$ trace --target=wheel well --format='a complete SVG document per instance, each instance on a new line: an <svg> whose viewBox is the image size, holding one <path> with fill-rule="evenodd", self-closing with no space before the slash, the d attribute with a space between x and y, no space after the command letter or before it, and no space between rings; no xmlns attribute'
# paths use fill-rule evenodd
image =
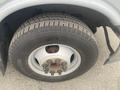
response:
<svg viewBox="0 0 120 90"><path fill-rule="evenodd" d="M76 6L70 5L42 5L38 6L35 6L22 9L13 13L5 18L2 22L4 25L8 27L10 35L13 35L14 33L20 25L28 19L36 15L43 13L49 13L47 12L51 13L53 12L56 13L54 12L59 13L64 13L69 14L76 17L80 19L84 22L94 31L96 27L103 25L107 25L109 21L104 15L96 11L92 10L88 8Z"/></svg>

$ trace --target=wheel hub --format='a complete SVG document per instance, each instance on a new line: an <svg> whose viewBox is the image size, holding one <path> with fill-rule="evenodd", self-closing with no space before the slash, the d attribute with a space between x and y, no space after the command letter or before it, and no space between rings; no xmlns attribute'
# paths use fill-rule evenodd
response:
<svg viewBox="0 0 120 90"><path fill-rule="evenodd" d="M55 59L50 59L45 62L42 66L45 73L49 73L48 72L52 74L50 75L54 75L55 73L59 73L57 74L61 75L61 73L66 71L67 69L67 62L63 60L57 58Z"/></svg>

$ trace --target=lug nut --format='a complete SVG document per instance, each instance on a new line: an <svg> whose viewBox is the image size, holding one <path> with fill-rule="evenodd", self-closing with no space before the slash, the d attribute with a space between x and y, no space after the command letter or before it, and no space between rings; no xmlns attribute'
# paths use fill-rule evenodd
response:
<svg viewBox="0 0 120 90"><path fill-rule="evenodd" d="M62 66L63 71L66 71L67 70L67 66Z"/></svg>
<svg viewBox="0 0 120 90"><path fill-rule="evenodd" d="M50 65L52 63L53 63L51 59L46 62Z"/></svg>
<svg viewBox="0 0 120 90"><path fill-rule="evenodd" d="M47 68L43 71L46 73L50 72L49 71L49 68Z"/></svg>
<svg viewBox="0 0 120 90"><path fill-rule="evenodd" d="M63 70L59 70L57 71L60 76L62 72L62 71Z"/></svg>
<svg viewBox="0 0 120 90"><path fill-rule="evenodd" d="M66 62L62 62L61 65L61 69L62 67L63 71L66 71L67 69L67 63Z"/></svg>
<svg viewBox="0 0 120 90"><path fill-rule="evenodd" d="M62 62L61 64L62 66L66 66L68 64L66 62Z"/></svg>
<svg viewBox="0 0 120 90"><path fill-rule="evenodd" d="M59 64L61 60L60 59L56 59L55 62L55 63Z"/></svg>
<svg viewBox="0 0 120 90"><path fill-rule="evenodd" d="M55 72L54 71L50 71L51 75L53 76Z"/></svg>
<svg viewBox="0 0 120 90"><path fill-rule="evenodd" d="M42 65L43 69L46 69L48 66L48 64L44 64Z"/></svg>
<svg viewBox="0 0 120 90"><path fill-rule="evenodd" d="M45 73L48 73L49 69L48 65L49 66L48 64L43 64L42 66Z"/></svg>

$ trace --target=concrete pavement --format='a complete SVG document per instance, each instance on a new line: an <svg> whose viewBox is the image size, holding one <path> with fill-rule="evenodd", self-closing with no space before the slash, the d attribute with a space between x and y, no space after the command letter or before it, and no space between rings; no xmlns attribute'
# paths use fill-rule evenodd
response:
<svg viewBox="0 0 120 90"><path fill-rule="evenodd" d="M12 65L10 61L8 64L8 66L7 71L4 77L0 73L0 90L120 90L120 61L115 63L105 65L105 67L103 64L104 62L107 58L109 54L109 52L107 48L104 36L104 33L101 27L98 31L95 35L98 41L100 54L96 64L86 73L81 76L78 77L74 79L68 81L56 83L51 83L39 81L34 80L29 78L25 76L24 76L15 70ZM115 50L118 44L118 40L112 32L112 30L108 29L110 30L110 34L112 46L113 46ZM120 59L120 53L119 55L114 58L116 59Z"/></svg>

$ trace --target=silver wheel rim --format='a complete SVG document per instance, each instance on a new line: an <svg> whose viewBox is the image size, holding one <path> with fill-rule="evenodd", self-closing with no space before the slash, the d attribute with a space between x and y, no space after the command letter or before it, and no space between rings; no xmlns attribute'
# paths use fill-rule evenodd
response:
<svg viewBox="0 0 120 90"><path fill-rule="evenodd" d="M73 72L80 66L81 62L81 57L78 51L71 47L66 45L58 44L48 44L50 45L46 45L39 47L31 52L28 58L28 64L29 66L32 70L33 71L38 74L45 76L61 76L69 74Z"/></svg>

